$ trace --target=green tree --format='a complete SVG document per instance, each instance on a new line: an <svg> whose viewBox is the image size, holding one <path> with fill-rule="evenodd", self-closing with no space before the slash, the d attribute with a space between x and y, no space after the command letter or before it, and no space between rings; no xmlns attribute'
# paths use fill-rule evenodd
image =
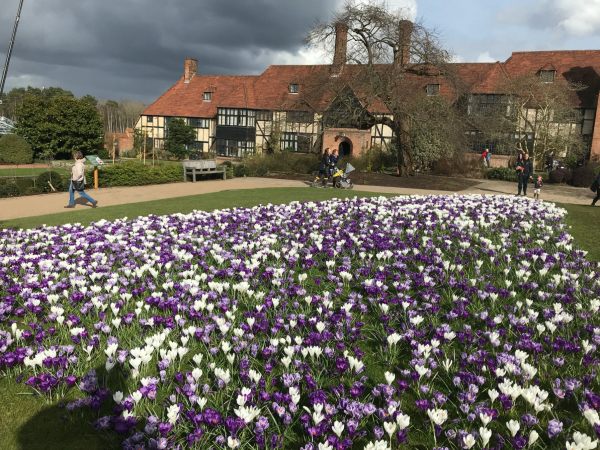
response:
<svg viewBox="0 0 600 450"><path fill-rule="evenodd" d="M184 120L180 118L174 118L169 121L167 129L167 136L165 142L165 150L177 157L182 158L189 155L190 151L190 146L195 142L195 132L194 128L186 124Z"/></svg>
<svg viewBox="0 0 600 450"><path fill-rule="evenodd" d="M17 118L16 133L25 138L31 145L35 156L50 160L54 157L69 158L71 153L77 149L85 153L91 153L99 151L102 147L103 141L103 124L93 101L88 97L80 99L67 95L44 96L29 94L24 97L16 112Z"/></svg>

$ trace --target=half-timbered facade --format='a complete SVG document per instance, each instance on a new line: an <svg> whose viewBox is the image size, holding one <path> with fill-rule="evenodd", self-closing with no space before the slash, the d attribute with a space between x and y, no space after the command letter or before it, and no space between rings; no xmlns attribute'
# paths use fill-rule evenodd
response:
<svg viewBox="0 0 600 450"><path fill-rule="evenodd" d="M388 146L393 138L392 130L383 124L367 125L358 117L348 121L336 119L336 102L341 92L334 93L324 87L327 79L346 77L350 85L357 66L345 63L345 46L337 42L333 65L273 65L257 76L220 76L199 74L197 60L185 59L183 76L166 92L143 111L136 127L152 139L155 147L163 148L169 120L181 117L196 130L195 150L230 157L239 157L269 150L285 150L297 152L317 152L326 147L337 147L342 154L357 154L375 145ZM539 76L541 82L550 83L563 79L583 84L586 88L578 93L573 107L580 111L579 119L568 124L557 124L557 132L580 133L587 144L592 158L600 156L600 114L596 114L600 87L600 50L586 51L558 51L516 52L504 62L488 63L459 63L451 64L466 93L462 99L468 114L480 114L502 108L510 109L511 105L506 96L499 93L499 87L506 79L531 74ZM420 89L428 96L451 96L454 92L450 82L443 77L420 74L415 76L415 89ZM364 106L364 113L373 116L391 115L383 103L375 101ZM470 132L473 146L485 145L476 129ZM537 110L533 109L527 113L535 116ZM357 96L356 101L360 109L360 101Z"/></svg>

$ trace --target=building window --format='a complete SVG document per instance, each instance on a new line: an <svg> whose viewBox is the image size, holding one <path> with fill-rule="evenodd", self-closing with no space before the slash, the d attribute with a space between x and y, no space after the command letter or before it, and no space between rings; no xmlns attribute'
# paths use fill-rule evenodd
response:
<svg viewBox="0 0 600 450"><path fill-rule="evenodd" d="M304 123L312 123L314 119L314 114L310 112L304 111L288 111L286 115L287 117L287 122Z"/></svg>
<svg viewBox="0 0 600 450"><path fill-rule="evenodd" d="M291 83L290 85L289 83L288 89L289 93L296 94L299 92L299 85L296 83Z"/></svg>
<svg viewBox="0 0 600 450"><path fill-rule="evenodd" d="M426 87L426 92L428 96L434 96L439 95L440 85L438 84L428 84Z"/></svg>
<svg viewBox="0 0 600 450"><path fill-rule="evenodd" d="M474 94L469 97L467 109L468 115L490 116L495 114L502 113L507 116L510 114L510 104L508 96L500 94Z"/></svg>
<svg viewBox="0 0 600 450"><path fill-rule="evenodd" d="M556 71L554 70L540 70L539 74L541 81L546 83L550 83L554 82L555 78Z"/></svg>
<svg viewBox="0 0 600 450"><path fill-rule="evenodd" d="M218 125L223 126L255 127L255 122L256 112L253 110L240 109L228 108L218 108Z"/></svg>
<svg viewBox="0 0 600 450"><path fill-rule="evenodd" d="M191 149L195 151L196 152L204 152L205 146L208 143L204 141L193 141L195 142L191 145Z"/></svg>
<svg viewBox="0 0 600 450"><path fill-rule="evenodd" d="M208 91L207 91L203 93L203 101L211 101L212 99L212 92Z"/></svg>
<svg viewBox="0 0 600 450"><path fill-rule="evenodd" d="M255 143L252 141L241 141L225 139L216 139L216 152L218 156L238 157L240 158L246 156L255 154Z"/></svg>
<svg viewBox="0 0 600 450"><path fill-rule="evenodd" d="M153 123L153 121L154 117L152 116L147 116L146 118L146 122L149 123Z"/></svg>
<svg viewBox="0 0 600 450"><path fill-rule="evenodd" d="M197 118L191 118L187 121L189 121L189 125L195 128L206 129L208 129L210 124L210 120L209 119Z"/></svg>
<svg viewBox="0 0 600 450"><path fill-rule="evenodd" d="M273 119L273 112L264 110L262 111L256 111L256 120L265 121L272 121Z"/></svg>

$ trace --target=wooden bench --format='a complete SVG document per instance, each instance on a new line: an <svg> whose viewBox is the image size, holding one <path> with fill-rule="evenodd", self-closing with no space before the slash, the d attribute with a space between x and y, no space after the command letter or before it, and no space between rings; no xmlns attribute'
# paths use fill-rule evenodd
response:
<svg viewBox="0 0 600 450"><path fill-rule="evenodd" d="M200 160L196 161L183 161L183 177L184 181L187 181L189 175L191 177L192 183L196 181L197 176L217 174L222 174L223 180L226 180L226 167L224 166L218 167L215 160Z"/></svg>

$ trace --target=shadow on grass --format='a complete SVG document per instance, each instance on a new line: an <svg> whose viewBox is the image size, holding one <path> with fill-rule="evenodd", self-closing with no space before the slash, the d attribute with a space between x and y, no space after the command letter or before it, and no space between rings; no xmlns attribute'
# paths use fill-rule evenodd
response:
<svg viewBox="0 0 600 450"><path fill-rule="evenodd" d="M76 388L70 391L61 399L51 404L44 403L44 399L32 393L27 386L4 380L1 384L7 388L1 397L6 397L10 411L7 415L0 412L0 419L6 419L4 434L13 435L6 447L0 443L0 448L13 448L20 450L116 450L121 448L121 442L127 437L110 430L97 430L93 424L101 417L111 414L113 406L112 394L104 401L99 410L94 410L87 406L70 411L65 407L69 402L81 397L75 392L81 392ZM107 374L103 366L102 368L95 368L100 386L108 385L111 393L119 390L127 392L126 379L115 371Z"/></svg>
<svg viewBox="0 0 600 450"><path fill-rule="evenodd" d="M121 448L119 444L119 439L113 432L98 431L93 428L94 415L89 411L80 411L70 412L66 410L64 406L55 405L41 410L20 427L17 437L17 450L52 450L56 449L67 450L108 450Z"/></svg>

